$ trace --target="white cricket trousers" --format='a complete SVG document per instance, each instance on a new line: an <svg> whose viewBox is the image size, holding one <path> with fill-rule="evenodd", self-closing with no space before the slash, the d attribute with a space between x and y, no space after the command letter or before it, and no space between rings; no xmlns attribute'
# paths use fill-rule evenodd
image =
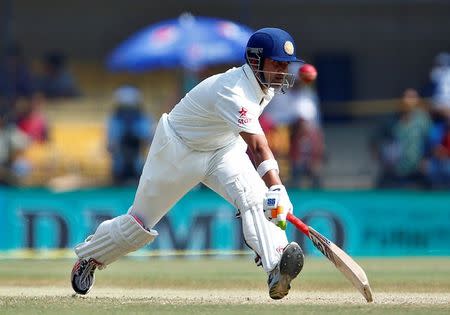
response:
<svg viewBox="0 0 450 315"><path fill-rule="evenodd" d="M267 272L274 268L279 261L283 249L288 243L285 232L264 218L262 207L264 194L268 190L263 181L259 176L246 153L246 143L242 140L235 144L213 151L196 151L186 146L176 134L169 124L167 114L163 114L158 124L139 183L133 204L129 209L128 213L143 219L146 227L153 228L162 217L171 209L173 205L195 186L201 182L219 194L241 211L244 238L249 246L261 257L270 257L267 263L262 265Z"/></svg>

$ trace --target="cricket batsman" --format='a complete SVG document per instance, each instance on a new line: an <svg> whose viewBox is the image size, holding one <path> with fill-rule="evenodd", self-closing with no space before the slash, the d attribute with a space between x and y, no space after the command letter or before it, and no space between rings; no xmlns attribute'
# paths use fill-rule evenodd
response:
<svg viewBox="0 0 450 315"><path fill-rule="evenodd" d="M125 214L103 222L99 225L94 234L75 247L75 252L79 259L74 265L71 276L72 288L79 294L87 294L94 285L94 270L104 268L119 258L152 242L159 235L154 227L179 199L200 182L218 193L236 208L242 221L243 235L248 246L255 252L268 276L269 295L273 299L280 299L288 294L291 282L301 271L304 259L303 252L296 242L288 242L285 231L287 214L293 211L293 206L279 176L279 168L261 127L258 118L275 93L283 93L294 84L295 75L287 72L290 62L303 62L297 58L294 41L290 34L278 28L263 28L252 34L247 44L244 65L207 78L187 93L169 114L163 114L158 124L140 179L133 203ZM257 168L255 169L246 152L248 147L252 152Z"/></svg>

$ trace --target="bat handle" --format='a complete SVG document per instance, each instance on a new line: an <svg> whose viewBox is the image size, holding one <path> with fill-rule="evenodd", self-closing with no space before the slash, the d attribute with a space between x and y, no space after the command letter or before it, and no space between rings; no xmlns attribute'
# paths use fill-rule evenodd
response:
<svg viewBox="0 0 450 315"><path fill-rule="evenodd" d="M287 219L290 223L294 224L297 228L307 236L309 237L309 229L307 225L297 217L290 213L287 214Z"/></svg>

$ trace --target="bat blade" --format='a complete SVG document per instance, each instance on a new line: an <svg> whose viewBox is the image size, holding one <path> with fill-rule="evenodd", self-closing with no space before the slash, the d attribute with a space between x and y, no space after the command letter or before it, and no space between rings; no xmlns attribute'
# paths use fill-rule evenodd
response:
<svg viewBox="0 0 450 315"><path fill-rule="evenodd" d="M368 302L372 302L373 300L372 292L366 275L364 271L352 258L336 245L311 227L306 225L303 221L293 215L290 212L287 216L287 220L299 229L303 233L310 238L316 248L332 262L336 267L353 285L365 298Z"/></svg>
<svg viewBox="0 0 450 315"><path fill-rule="evenodd" d="M368 303L373 301L372 291L370 287L368 279L363 269L347 254L340 248L321 234L309 226L309 237L313 243L336 267L353 285L365 298Z"/></svg>

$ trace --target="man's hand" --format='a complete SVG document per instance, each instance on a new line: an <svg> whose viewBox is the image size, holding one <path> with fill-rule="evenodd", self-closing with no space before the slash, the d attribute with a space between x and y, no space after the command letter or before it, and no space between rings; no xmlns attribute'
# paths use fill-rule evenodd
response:
<svg viewBox="0 0 450 315"><path fill-rule="evenodd" d="M264 198L263 205L264 214L268 220L272 222L279 227L284 230L286 229L286 220L287 214L293 212L293 207L288 196L284 185L272 185L269 189Z"/></svg>

